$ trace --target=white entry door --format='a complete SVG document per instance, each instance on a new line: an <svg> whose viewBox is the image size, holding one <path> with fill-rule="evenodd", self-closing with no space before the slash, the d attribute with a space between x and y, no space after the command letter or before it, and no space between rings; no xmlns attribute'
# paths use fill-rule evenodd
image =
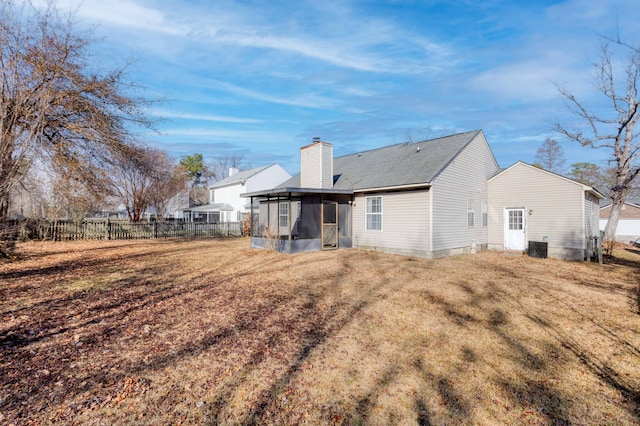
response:
<svg viewBox="0 0 640 426"><path fill-rule="evenodd" d="M525 208L514 208L512 209L505 209L504 223L505 249L508 250L525 250L526 239L525 216Z"/></svg>

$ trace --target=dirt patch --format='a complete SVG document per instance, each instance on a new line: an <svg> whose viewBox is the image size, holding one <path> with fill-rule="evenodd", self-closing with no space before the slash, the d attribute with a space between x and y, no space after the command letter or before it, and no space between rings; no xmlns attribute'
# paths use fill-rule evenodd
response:
<svg viewBox="0 0 640 426"><path fill-rule="evenodd" d="M356 250L284 255L249 249L247 239L224 240L54 243L19 244L20 261L0 266L0 423L33 424L65 423L72 424L255 424L638 424L640 418L640 253L618 249L618 261L602 265L486 253L430 261Z"/></svg>

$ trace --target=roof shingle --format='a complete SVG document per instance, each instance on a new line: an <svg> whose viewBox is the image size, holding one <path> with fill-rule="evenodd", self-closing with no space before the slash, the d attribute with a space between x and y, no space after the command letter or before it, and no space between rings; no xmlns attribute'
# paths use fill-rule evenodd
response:
<svg viewBox="0 0 640 426"><path fill-rule="evenodd" d="M408 185L432 182L445 167L455 158L457 154L473 140L482 130L477 130L414 143L402 143L380 148L335 158L333 166L334 170L334 184L333 189L344 190L353 190ZM299 174L279 186L281 187L300 187L300 176Z"/></svg>

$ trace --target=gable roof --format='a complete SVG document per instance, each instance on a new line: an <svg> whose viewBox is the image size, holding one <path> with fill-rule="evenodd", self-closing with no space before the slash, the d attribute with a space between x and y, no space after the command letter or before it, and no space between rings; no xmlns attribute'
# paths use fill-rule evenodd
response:
<svg viewBox="0 0 640 426"><path fill-rule="evenodd" d="M625 201L624 205L625 204L640 208L640 198L632 197L628 197ZM600 209L603 209L608 207L611 206L612 202L611 198L607 198L607 199L602 200L600 204Z"/></svg>
<svg viewBox="0 0 640 426"><path fill-rule="evenodd" d="M187 208L183 209L183 211L188 212L212 212L229 211L233 211L233 207L231 205L224 203L214 203L212 204L207 204L195 207Z"/></svg>
<svg viewBox="0 0 640 426"><path fill-rule="evenodd" d="M248 170L240 171L217 182L209 186L209 189L213 189L227 186L240 183L273 166L277 163L272 163L270 164L254 168Z"/></svg>
<svg viewBox="0 0 640 426"><path fill-rule="evenodd" d="M583 190L593 195L599 199L605 198L603 197L605 196L596 189L592 187L553 172L548 171L530 164L526 163L522 161L518 161L507 168L501 170L488 180L490 182L500 176L518 166L523 166L537 173L544 173L559 179L578 186Z"/></svg>
<svg viewBox="0 0 640 426"><path fill-rule="evenodd" d="M414 143L402 143L335 158L333 163L334 177L334 183L333 190L358 190L406 186L431 183L468 144L482 133L481 129ZM282 184L280 188L300 188L300 173Z"/></svg>

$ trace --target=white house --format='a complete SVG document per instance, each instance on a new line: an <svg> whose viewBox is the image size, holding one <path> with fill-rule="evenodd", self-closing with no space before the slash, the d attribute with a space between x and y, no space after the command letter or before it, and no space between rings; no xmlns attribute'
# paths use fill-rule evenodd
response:
<svg viewBox="0 0 640 426"><path fill-rule="evenodd" d="M257 191L276 186L290 178L292 176L276 163L241 171L234 167L230 168L228 177L209 186L210 204L205 205L190 209L187 215L205 218L209 222L234 222L242 220L250 211L248 200L241 195L251 191Z"/></svg>
<svg viewBox="0 0 640 426"><path fill-rule="evenodd" d="M623 205L620 215L615 235L617 241L625 242L634 241L640 237L640 199L634 198L629 198ZM611 200L601 206L599 220L600 230L604 231L611 211Z"/></svg>

